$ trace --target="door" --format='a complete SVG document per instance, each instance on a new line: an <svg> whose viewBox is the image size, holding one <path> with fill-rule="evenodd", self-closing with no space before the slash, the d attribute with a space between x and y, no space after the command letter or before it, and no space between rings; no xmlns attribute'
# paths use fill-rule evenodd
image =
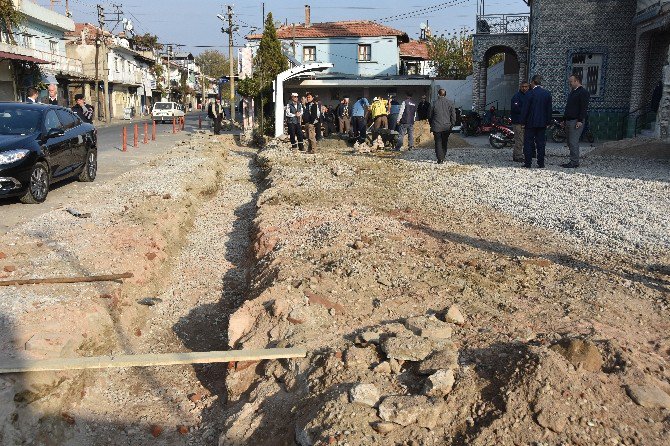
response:
<svg viewBox="0 0 670 446"><path fill-rule="evenodd" d="M63 109L55 110L65 132L65 137L68 141L70 148L70 157L68 162L69 170L75 170L82 165L86 158L86 148L84 138L81 129L77 128L77 123L81 122L79 118L68 110Z"/></svg>
<svg viewBox="0 0 670 446"><path fill-rule="evenodd" d="M64 135L51 138L44 140L44 149L47 154L52 177L57 178L66 175L69 171L72 155L69 141L66 135ZM50 130L57 129L63 130L63 127L54 109L46 112L43 131L43 135L46 136Z"/></svg>

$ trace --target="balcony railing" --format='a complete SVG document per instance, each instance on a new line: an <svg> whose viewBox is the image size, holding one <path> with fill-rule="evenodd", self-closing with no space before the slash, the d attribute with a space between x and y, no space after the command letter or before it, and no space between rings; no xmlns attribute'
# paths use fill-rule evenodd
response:
<svg viewBox="0 0 670 446"><path fill-rule="evenodd" d="M488 15L481 15L477 16L476 29L477 34L497 34L520 33L529 33L530 14L490 14Z"/></svg>
<svg viewBox="0 0 670 446"><path fill-rule="evenodd" d="M61 55L16 45L5 43L0 43L0 51L24 56L28 56L50 62L50 64L41 64L41 66L47 70L72 76L83 76L83 65L81 60L71 58Z"/></svg>

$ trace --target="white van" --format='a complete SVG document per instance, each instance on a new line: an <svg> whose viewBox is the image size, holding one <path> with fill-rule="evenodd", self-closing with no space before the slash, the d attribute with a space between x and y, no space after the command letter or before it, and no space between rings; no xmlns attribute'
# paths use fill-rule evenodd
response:
<svg viewBox="0 0 670 446"><path fill-rule="evenodd" d="M174 102L157 102L153 104L152 113L152 117L153 121L158 122L171 122L173 118L177 118L184 117L185 115L183 108L178 104Z"/></svg>

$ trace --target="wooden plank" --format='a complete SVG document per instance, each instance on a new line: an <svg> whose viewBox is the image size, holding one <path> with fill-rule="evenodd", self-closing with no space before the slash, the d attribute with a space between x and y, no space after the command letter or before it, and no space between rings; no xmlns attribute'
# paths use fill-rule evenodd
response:
<svg viewBox="0 0 670 446"><path fill-rule="evenodd" d="M88 357L60 358L41 360L20 360L0 361L0 374L45 371L134 367L158 366L188 364L200 364L245 361L252 361L294 358L304 358L307 353L306 349L300 348L275 348L273 349L241 350L152 354Z"/></svg>
<svg viewBox="0 0 670 446"><path fill-rule="evenodd" d="M69 277L58 277L35 279L28 279L6 280L0 281L0 286L15 286L20 285L43 284L79 283L91 282L112 281L130 278L132 278L133 274L129 272L124 273L108 275Z"/></svg>

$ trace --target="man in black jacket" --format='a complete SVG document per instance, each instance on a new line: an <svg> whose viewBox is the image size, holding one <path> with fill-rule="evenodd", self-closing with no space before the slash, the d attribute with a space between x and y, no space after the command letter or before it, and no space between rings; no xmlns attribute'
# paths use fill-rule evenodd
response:
<svg viewBox="0 0 670 446"><path fill-rule="evenodd" d="M93 106L86 104L83 94L76 94L75 97L76 106L72 107L72 111L83 120L81 121L91 124L93 123L94 110Z"/></svg>
<svg viewBox="0 0 670 446"><path fill-rule="evenodd" d="M567 141L570 152L570 162L560 165L565 168L575 168L579 166L579 154L580 156L579 142L586 122L588 106L590 96L588 92L582 85L582 79L580 74L572 74L569 78L569 83L572 90L568 96L564 116L564 123L567 134Z"/></svg>
<svg viewBox="0 0 670 446"><path fill-rule="evenodd" d="M207 113L209 118L213 120L214 128L214 134L219 135L221 131L221 125L224 112L220 100L217 96L214 101L209 104Z"/></svg>
<svg viewBox="0 0 670 446"><path fill-rule="evenodd" d="M316 140L316 126L319 125L319 117L318 106L314 100L313 96L309 91L306 95L307 104L306 102L303 118L303 122L305 123L308 143L308 148L307 153L315 153L317 143Z"/></svg>

